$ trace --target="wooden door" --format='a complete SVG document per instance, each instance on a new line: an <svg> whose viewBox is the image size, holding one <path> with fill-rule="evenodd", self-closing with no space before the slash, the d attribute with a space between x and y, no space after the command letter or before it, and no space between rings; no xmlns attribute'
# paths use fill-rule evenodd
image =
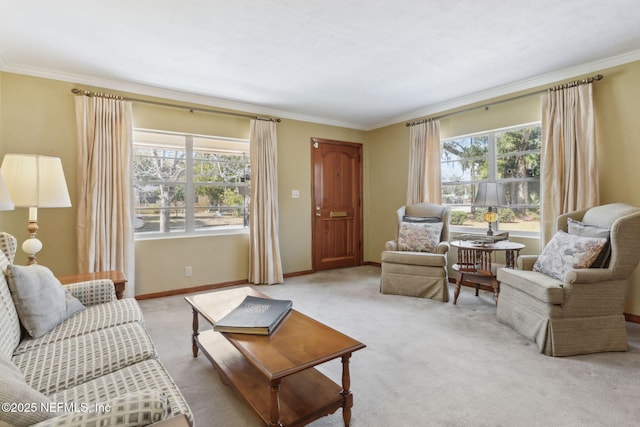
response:
<svg viewBox="0 0 640 427"><path fill-rule="evenodd" d="M313 271L362 265L362 144L312 138L312 214L313 231L312 235Z"/></svg>

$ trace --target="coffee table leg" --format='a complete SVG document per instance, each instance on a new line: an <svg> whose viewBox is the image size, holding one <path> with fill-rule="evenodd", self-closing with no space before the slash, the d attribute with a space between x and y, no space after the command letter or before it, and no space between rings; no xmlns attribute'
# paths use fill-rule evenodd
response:
<svg viewBox="0 0 640 427"><path fill-rule="evenodd" d="M270 425L272 426L281 427L282 425L279 419L280 415L279 396L280 380L275 380L270 383L271 413L270 416L271 420Z"/></svg>
<svg viewBox="0 0 640 427"><path fill-rule="evenodd" d="M193 330L192 335L192 347L193 357L197 357L198 355L198 351L197 338L199 334L199 325L198 316L199 316L198 312L195 308L191 311L193 311L193 317L192 326Z"/></svg>
<svg viewBox="0 0 640 427"><path fill-rule="evenodd" d="M344 399L343 414L344 423L345 427L349 427L350 423L351 415L351 408L353 405L353 396L350 390L350 375L349 360L351 356L351 352L342 357L343 370L342 373L342 387L343 389L341 393Z"/></svg>

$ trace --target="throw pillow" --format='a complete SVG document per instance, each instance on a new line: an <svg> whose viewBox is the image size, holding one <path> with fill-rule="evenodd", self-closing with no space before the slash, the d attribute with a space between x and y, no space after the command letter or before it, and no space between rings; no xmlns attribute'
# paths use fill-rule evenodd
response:
<svg viewBox="0 0 640 427"><path fill-rule="evenodd" d="M587 268L592 264L606 243L607 238L601 238L583 237L570 234L560 230L556 232L552 239L545 247L535 263L532 270L540 272L560 280L564 280L565 273L574 268Z"/></svg>
<svg viewBox="0 0 640 427"><path fill-rule="evenodd" d="M28 426L55 416L55 413L46 410L48 404L52 401L47 397L27 384L22 373L11 361L0 355L0 402L8 407L0 411L0 424L5 423L12 426Z"/></svg>
<svg viewBox="0 0 640 427"><path fill-rule="evenodd" d="M584 237L589 237L606 238L607 242L594 262L591 267L599 268L603 268L607 267L611 253L610 238L610 229L586 224L579 221L568 218L568 233Z"/></svg>
<svg viewBox="0 0 640 427"><path fill-rule="evenodd" d="M60 282L48 268L40 265L35 264L27 266L8 265L7 272L9 286L19 319L29 335L34 338L40 337L55 327L64 320L85 309L84 305L77 299L67 292Z"/></svg>
<svg viewBox="0 0 640 427"><path fill-rule="evenodd" d="M442 222L436 223L422 223L402 222L398 234L398 248L402 251L427 252L434 252L440 241L443 224Z"/></svg>
<svg viewBox="0 0 640 427"><path fill-rule="evenodd" d="M162 392L155 390L143 390L133 392L101 402L97 405L89 404L86 411L71 412L63 414L36 425L40 427L77 426L108 426L143 427L166 419L170 414L171 409L167 398ZM109 409L101 410L102 406Z"/></svg>
<svg viewBox="0 0 640 427"><path fill-rule="evenodd" d="M418 217L414 216L404 215L402 219L403 222L422 223L435 223L442 222L442 219L439 217Z"/></svg>

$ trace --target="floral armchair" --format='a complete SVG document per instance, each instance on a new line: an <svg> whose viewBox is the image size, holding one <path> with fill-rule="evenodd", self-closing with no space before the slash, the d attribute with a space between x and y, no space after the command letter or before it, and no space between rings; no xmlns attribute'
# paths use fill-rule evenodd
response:
<svg viewBox="0 0 640 427"><path fill-rule="evenodd" d="M630 284L630 276L640 260L640 208L620 203L613 203L561 215L557 221L557 232L539 256L524 255L518 258L518 269L498 269L497 279L500 283L500 293L497 308L497 318L536 344L541 353L556 356L565 356L601 352L627 350L626 327L623 311Z"/></svg>
<svg viewBox="0 0 640 427"><path fill-rule="evenodd" d="M385 243L385 250L382 254L382 267L380 287L380 292L387 294L393 294L426 298L447 302L449 298L448 286L447 259L449 233L450 207L427 203L421 203L408 206L404 206L397 210L397 216L398 226L396 239Z"/></svg>

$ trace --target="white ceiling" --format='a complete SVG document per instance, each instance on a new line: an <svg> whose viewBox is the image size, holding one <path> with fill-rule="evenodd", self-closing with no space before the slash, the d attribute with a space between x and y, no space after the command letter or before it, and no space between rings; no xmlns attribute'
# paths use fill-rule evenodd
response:
<svg viewBox="0 0 640 427"><path fill-rule="evenodd" d="M634 0L415 0L59 0L0 0L0 70L59 79L66 81L284 117L363 129L371 129L505 94L555 82L611 66L640 59L640 1Z"/></svg>

